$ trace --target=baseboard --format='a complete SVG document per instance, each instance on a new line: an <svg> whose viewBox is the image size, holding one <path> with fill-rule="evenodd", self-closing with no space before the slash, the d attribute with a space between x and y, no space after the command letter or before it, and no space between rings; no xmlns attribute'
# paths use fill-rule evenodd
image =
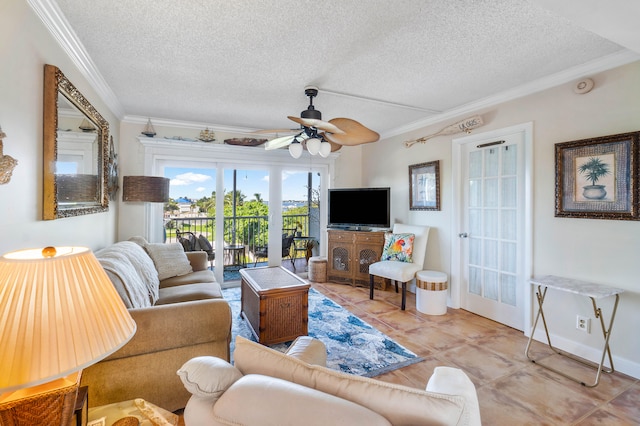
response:
<svg viewBox="0 0 640 426"><path fill-rule="evenodd" d="M602 348L596 348L579 343L558 335L550 334L551 341L555 348L564 351L595 363L599 363L602 356ZM624 358L615 355L615 347L612 346L611 350L615 371L632 377L636 379L640 379L640 363ZM547 340L543 329L537 329L534 334L534 340L547 345ZM605 358L605 366L608 366L608 358Z"/></svg>

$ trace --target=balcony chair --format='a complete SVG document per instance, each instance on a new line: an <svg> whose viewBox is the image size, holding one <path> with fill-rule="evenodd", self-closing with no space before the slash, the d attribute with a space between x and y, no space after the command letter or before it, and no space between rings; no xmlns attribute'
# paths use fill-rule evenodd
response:
<svg viewBox="0 0 640 426"><path fill-rule="evenodd" d="M188 231L184 231L176 230L176 236L178 240L182 245L185 252L196 251L206 251L208 260L210 263L211 267L213 267L213 262L215 259L215 252L212 245L205 236L201 234L197 237L194 233Z"/></svg>
<svg viewBox="0 0 640 426"><path fill-rule="evenodd" d="M416 274L423 269L429 232L430 227L426 226L410 225L394 223L392 234L414 234L415 238L413 244L411 262L396 260L383 260L373 263L369 266L370 284L370 299L374 299L374 277L377 276L389 279L395 283L396 294L398 291L398 282L402 282L402 296L401 309L405 311L406 301L406 287L408 282L415 278ZM385 249L386 245L387 237L385 237ZM381 258L385 258L385 252Z"/></svg>
<svg viewBox="0 0 640 426"><path fill-rule="evenodd" d="M288 257L291 261L295 270L295 260L292 254L293 251L292 246L294 239L294 234L287 235L286 233L282 233L282 250L281 255L283 260ZM262 246L256 247L254 251L254 267L255 267L259 258L268 258L268 244Z"/></svg>

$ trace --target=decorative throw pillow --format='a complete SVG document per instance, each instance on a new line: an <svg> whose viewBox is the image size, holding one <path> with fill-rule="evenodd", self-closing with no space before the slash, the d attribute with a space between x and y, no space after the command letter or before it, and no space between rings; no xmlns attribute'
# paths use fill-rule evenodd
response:
<svg viewBox="0 0 640 426"><path fill-rule="evenodd" d="M385 242L381 258L382 261L398 261L412 263L412 259L413 245L415 237L415 234L409 233L404 233L394 234L389 232L385 234Z"/></svg>
<svg viewBox="0 0 640 426"><path fill-rule="evenodd" d="M217 400L229 387L243 376L241 372L234 366L222 359L210 356L202 356L189 359L177 372L185 387L190 393L199 397Z"/></svg>
<svg viewBox="0 0 640 426"><path fill-rule="evenodd" d="M145 245L145 249L151 258L158 272L159 281L176 276L184 275L193 272L191 265L180 243L172 243L168 244L158 243L150 243Z"/></svg>

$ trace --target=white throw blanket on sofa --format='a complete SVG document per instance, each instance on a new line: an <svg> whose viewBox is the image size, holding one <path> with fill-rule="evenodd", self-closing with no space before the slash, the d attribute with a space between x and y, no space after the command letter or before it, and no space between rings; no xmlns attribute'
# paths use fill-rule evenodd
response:
<svg viewBox="0 0 640 426"><path fill-rule="evenodd" d="M132 307L136 308L152 306L158 300L159 294L159 284L158 273L151 259L141 246L135 243L128 241L122 241L94 253L104 269L120 278L124 286L124 290L131 302Z"/></svg>

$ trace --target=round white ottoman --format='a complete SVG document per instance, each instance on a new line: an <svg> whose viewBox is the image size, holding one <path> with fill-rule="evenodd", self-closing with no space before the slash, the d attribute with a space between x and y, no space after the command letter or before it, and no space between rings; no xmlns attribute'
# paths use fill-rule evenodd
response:
<svg viewBox="0 0 640 426"><path fill-rule="evenodd" d="M309 257L308 277L309 281L314 282L323 283L327 281L327 257L316 256L316 257Z"/></svg>
<svg viewBox="0 0 640 426"><path fill-rule="evenodd" d="M439 271L424 270L416 273L416 308L419 312L430 315L444 315L447 311L447 291L448 287L447 274Z"/></svg>

